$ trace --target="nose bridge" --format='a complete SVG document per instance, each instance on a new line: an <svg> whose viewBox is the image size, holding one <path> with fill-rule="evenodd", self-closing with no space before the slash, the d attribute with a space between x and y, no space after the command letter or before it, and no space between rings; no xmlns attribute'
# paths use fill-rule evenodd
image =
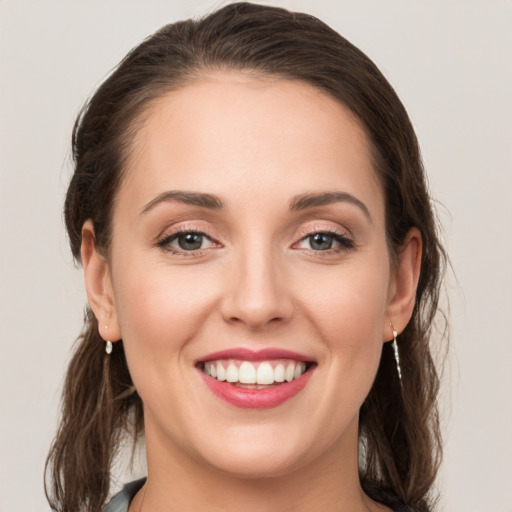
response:
<svg viewBox="0 0 512 512"><path fill-rule="evenodd" d="M292 310L292 303L285 275L285 270L281 256L269 240L260 240L254 235L236 254L232 262L233 266L232 270L229 296L226 297L224 315L227 321L238 321L242 322L252 329L261 329L270 323L283 322L290 317Z"/></svg>

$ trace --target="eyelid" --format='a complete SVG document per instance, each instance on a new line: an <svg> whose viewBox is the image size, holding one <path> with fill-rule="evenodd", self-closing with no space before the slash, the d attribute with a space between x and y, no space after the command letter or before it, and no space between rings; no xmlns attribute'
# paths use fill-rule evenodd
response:
<svg viewBox="0 0 512 512"><path fill-rule="evenodd" d="M195 223L190 223L186 222L175 227L171 227L164 230L157 238L154 245L159 248L178 255L192 256L196 256L209 250L223 247L216 237L211 231L207 225L201 225L199 226ZM314 234L321 233L332 236L341 246L340 248L313 252L332 252L348 250L356 246L355 242L349 230L341 228L338 226L327 226L321 223L317 223L313 225L301 227L294 238L292 248L299 249L296 245ZM212 247L188 251L180 249L170 245L170 239L176 239L180 234L194 233L202 235L212 242Z"/></svg>
<svg viewBox="0 0 512 512"><path fill-rule="evenodd" d="M222 247L222 245L215 237L207 226L200 226L195 225L181 224L181 225L164 230L161 235L158 236L154 245L159 248L176 255L193 256L199 255L210 249ZM187 234L189 233L193 233L202 235L212 242L212 243L215 246L191 251L185 251L170 245L170 239L174 239L183 234Z"/></svg>
<svg viewBox="0 0 512 512"><path fill-rule="evenodd" d="M321 233L337 235L353 241L353 237L350 230L342 228L338 226L328 225L317 223L312 225L300 228L296 236L296 238L301 240L307 237L317 233Z"/></svg>
<svg viewBox="0 0 512 512"><path fill-rule="evenodd" d="M212 239L215 240L216 236L210 227L206 222L193 220L194 221L187 220L183 220L185 221L180 221L169 224L163 229L159 233L156 237L156 241L162 240L177 233L186 233L190 232L203 234Z"/></svg>
<svg viewBox="0 0 512 512"><path fill-rule="evenodd" d="M292 244L292 248L299 250L312 251L321 255L322 253L325 255L331 254L337 252L341 252L356 248L356 244L352 236L348 230L344 230L338 227L321 225L322 224L316 224L309 227L301 228L297 234L296 241ZM322 251L316 251L312 249L307 249L294 247L309 237L321 233L331 236L342 246L334 249L329 249Z"/></svg>

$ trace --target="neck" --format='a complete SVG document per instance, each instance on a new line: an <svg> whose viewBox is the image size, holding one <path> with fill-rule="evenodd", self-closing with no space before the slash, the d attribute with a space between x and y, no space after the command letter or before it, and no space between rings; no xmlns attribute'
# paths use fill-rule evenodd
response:
<svg viewBox="0 0 512 512"><path fill-rule="evenodd" d="M146 430L146 447L148 467L148 481L132 503L129 512L164 512L188 510L208 510L212 512L233 512L241 510L248 512L260 512L264 510L274 510L300 512L326 512L337 511L364 512L377 510L381 512L387 510L371 501L361 490L358 474L357 426L357 421L351 428L355 442L347 436L339 440L339 446L306 464L272 476L258 477L243 477L222 471L193 457L179 449L171 442L163 442L152 429Z"/></svg>

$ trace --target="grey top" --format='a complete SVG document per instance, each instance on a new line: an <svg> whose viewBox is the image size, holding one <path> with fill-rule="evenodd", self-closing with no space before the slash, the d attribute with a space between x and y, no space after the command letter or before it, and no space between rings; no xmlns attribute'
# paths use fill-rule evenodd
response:
<svg viewBox="0 0 512 512"><path fill-rule="evenodd" d="M115 495L103 510L103 512L128 512L128 508L130 503L135 495L140 489L144 484L147 478L142 478L142 479L131 482L125 485L119 493Z"/></svg>
<svg viewBox="0 0 512 512"><path fill-rule="evenodd" d="M144 484L147 478L142 478L142 479L126 484L120 492L114 496L103 510L103 512L128 512L129 505L135 495L141 488ZM390 505L395 512L414 512L411 508L396 501Z"/></svg>

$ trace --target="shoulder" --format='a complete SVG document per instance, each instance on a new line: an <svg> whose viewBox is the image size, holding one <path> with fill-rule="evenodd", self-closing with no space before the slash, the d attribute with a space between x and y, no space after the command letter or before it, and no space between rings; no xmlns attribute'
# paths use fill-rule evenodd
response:
<svg viewBox="0 0 512 512"><path fill-rule="evenodd" d="M142 477L142 479L131 482L125 485L121 491L113 497L103 510L103 512L127 512L129 505L131 501L135 495L140 489L144 484L146 479Z"/></svg>

